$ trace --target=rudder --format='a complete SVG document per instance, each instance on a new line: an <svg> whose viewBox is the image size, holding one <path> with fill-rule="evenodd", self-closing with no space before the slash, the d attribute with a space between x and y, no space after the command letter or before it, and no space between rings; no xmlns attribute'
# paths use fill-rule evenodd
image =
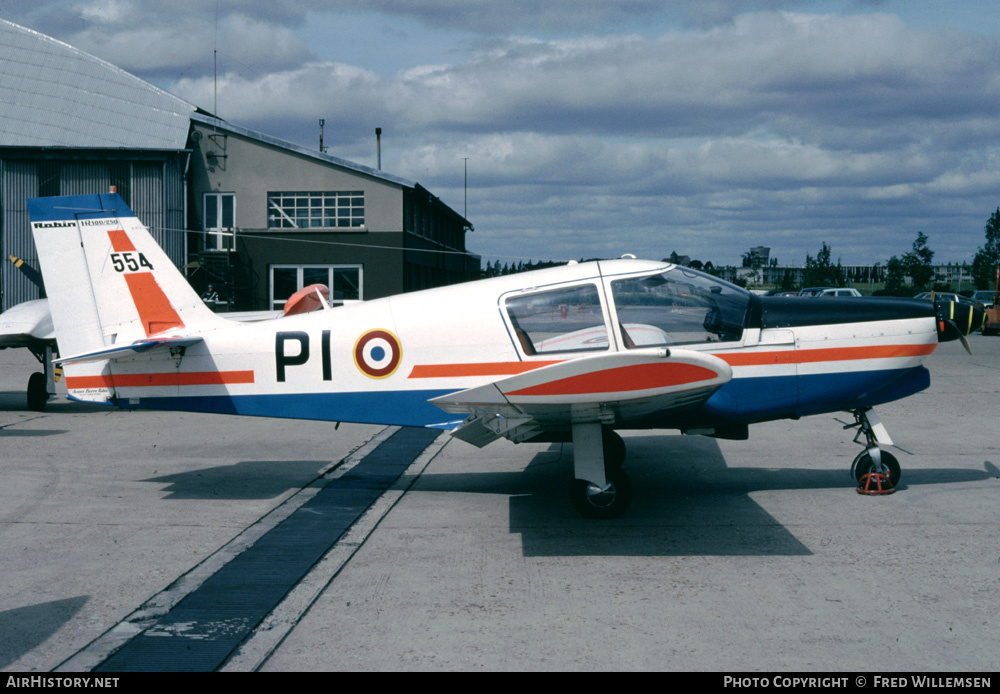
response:
<svg viewBox="0 0 1000 694"><path fill-rule="evenodd" d="M219 319L201 300L156 241L117 193L27 199L37 251L50 301L60 352L64 356L97 351L109 346L124 344L158 335L180 335Z"/></svg>

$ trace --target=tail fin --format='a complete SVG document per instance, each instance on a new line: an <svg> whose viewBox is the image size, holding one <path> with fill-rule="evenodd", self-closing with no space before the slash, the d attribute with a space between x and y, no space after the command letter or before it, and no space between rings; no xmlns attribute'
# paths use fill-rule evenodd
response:
<svg viewBox="0 0 1000 694"><path fill-rule="evenodd" d="M117 193L28 199L27 203L61 354L68 355L87 353L152 337L182 336L220 319L204 304L169 258Z"/></svg>

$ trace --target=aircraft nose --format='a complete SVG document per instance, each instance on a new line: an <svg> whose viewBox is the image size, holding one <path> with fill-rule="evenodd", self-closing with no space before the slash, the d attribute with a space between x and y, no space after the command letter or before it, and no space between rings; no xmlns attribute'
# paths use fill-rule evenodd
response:
<svg viewBox="0 0 1000 694"><path fill-rule="evenodd" d="M946 300L935 299L935 310L937 322L937 330L939 342L961 339L967 350L969 349L965 336L982 327L985 320L985 311L973 305Z"/></svg>

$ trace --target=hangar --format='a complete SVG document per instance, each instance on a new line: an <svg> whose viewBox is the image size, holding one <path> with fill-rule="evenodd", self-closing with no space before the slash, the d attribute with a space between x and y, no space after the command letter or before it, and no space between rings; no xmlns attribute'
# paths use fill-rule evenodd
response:
<svg viewBox="0 0 1000 694"><path fill-rule="evenodd" d="M104 61L37 32L0 19L0 254L36 260L24 199L31 197L105 192L114 186L200 293L212 285L217 310L278 309L293 291L311 283L328 284L336 300L368 299L478 278L481 259L466 250L466 234L474 229L467 220L418 183L232 124ZM0 267L0 311L38 296L38 290L6 261Z"/></svg>

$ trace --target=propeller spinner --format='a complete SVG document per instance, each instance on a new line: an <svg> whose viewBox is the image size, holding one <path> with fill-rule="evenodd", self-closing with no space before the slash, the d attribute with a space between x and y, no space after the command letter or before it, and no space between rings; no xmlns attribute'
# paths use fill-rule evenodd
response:
<svg viewBox="0 0 1000 694"><path fill-rule="evenodd" d="M985 320L985 311L973 305L935 298L934 302L937 324L937 330L939 342L943 342L960 339L967 352L971 353L971 349L965 336L982 327Z"/></svg>

